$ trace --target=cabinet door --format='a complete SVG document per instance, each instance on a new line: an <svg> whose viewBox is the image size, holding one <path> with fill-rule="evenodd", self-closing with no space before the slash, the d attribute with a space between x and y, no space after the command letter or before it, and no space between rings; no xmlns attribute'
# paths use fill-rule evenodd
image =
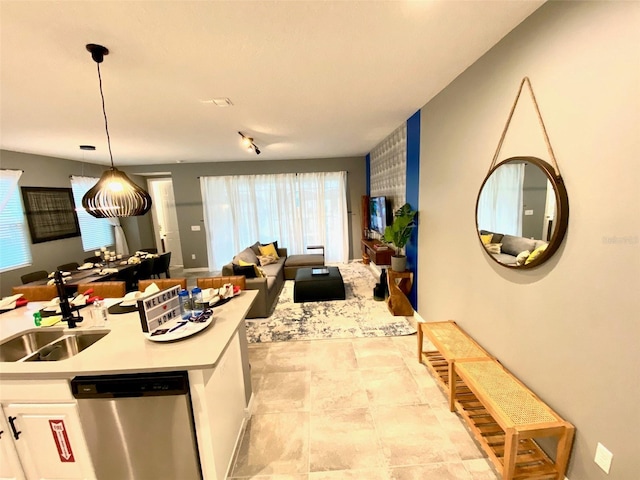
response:
<svg viewBox="0 0 640 480"><path fill-rule="evenodd" d="M22 468L15 448L12 430L8 424L5 414L0 407L0 479L1 480L24 480Z"/></svg>
<svg viewBox="0 0 640 480"><path fill-rule="evenodd" d="M66 404L10 404L4 407L5 415L13 420L16 430L20 432L15 444L26 478L30 480L43 479L65 479L70 480L91 479L95 478L94 472L81 428L76 405L72 403Z"/></svg>

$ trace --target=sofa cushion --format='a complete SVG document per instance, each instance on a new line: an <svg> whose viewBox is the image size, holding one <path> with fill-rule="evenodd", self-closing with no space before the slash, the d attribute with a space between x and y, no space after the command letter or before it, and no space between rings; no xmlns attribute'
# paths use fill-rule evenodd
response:
<svg viewBox="0 0 640 480"><path fill-rule="evenodd" d="M528 257L525 262L525 264L528 264L536 260L546 249L548 245L545 241L543 244L536 248Z"/></svg>
<svg viewBox="0 0 640 480"><path fill-rule="evenodd" d="M278 250L278 242L276 239L276 241L265 243L260 243L259 245L264 247L270 244L274 244L273 245L276 251Z"/></svg>
<svg viewBox="0 0 640 480"><path fill-rule="evenodd" d="M485 247L487 251L488 252L496 255L501 253L501 244L497 243L489 243L491 244L486 244Z"/></svg>
<svg viewBox="0 0 640 480"><path fill-rule="evenodd" d="M256 255L260 255L260 242L255 242L254 244L249 247Z"/></svg>
<svg viewBox="0 0 640 480"><path fill-rule="evenodd" d="M278 276L279 273L282 268L282 263L280 262L261 267L264 272L266 277L274 277Z"/></svg>
<svg viewBox="0 0 640 480"><path fill-rule="evenodd" d="M493 234L484 234L480 235L482 243L485 245L486 245L493 242L492 241Z"/></svg>
<svg viewBox="0 0 640 480"><path fill-rule="evenodd" d="M265 267L264 266L279 262L278 261L278 257L276 257L272 255L258 255L258 258L261 266Z"/></svg>
<svg viewBox="0 0 640 480"><path fill-rule="evenodd" d="M531 252L535 250L535 240L530 239L522 237L518 237L509 235L504 235L501 242L502 243L501 252L512 255L516 257L522 252L528 250Z"/></svg>
<svg viewBox="0 0 640 480"><path fill-rule="evenodd" d="M531 252L528 250L526 250L522 252L516 257L516 264L519 266L523 266L530 255Z"/></svg>
<svg viewBox="0 0 640 480"><path fill-rule="evenodd" d="M260 252L262 256L265 256L270 255L276 257L274 258L278 258L278 256L276 248L273 244L269 244L265 246L260 245Z"/></svg>
<svg viewBox="0 0 640 480"><path fill-rule="evenodd" d="M240 266L249 266L253 267L257 278L261 278L266 276L264 272L261 267L258 267L255 263L251 263L245 262L241 259L239 260Z"/></svg>
<svg viewBox="0 0 640 480"><path fill-rule="evenodd" d="M235 256L231 262L235 265L240 265L240 260L244 261L245 263L258 264L259 260L258 260L257 256L249 246Z"/></svg>
<svg viewBox="0 0 640 480"><path fill-rule="evenodd" d="M239 275L244 276L248 279L257 277L256 272L256 271L253 265L242 266L238 265L233 265L233 269L234 275Z"/></svg>

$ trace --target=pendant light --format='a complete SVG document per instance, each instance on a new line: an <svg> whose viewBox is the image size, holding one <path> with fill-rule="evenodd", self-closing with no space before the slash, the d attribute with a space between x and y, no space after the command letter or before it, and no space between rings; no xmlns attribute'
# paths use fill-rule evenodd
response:
<svg viewBox="0 0 640 480"><path fill-rule="evenodd" d="M109 52L104 46L93 44L85 45L97 66L101 100L111 164L111 168L103 173L100 179L82 198L82 205L89 214L97 218L140 216L145 214L151 209L152 199L148 193L128 178L126 174L114 167L109 134L100 70L100 64Z"/></svg>

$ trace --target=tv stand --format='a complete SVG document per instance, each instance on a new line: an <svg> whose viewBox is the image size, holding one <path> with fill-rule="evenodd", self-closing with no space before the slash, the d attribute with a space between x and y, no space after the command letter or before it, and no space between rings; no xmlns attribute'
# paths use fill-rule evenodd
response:
<svg viewBox="0 0 640 480"><path fill-rule="evenodd" d="M362 251L368 255L371 261L377 265L390 265L394 250L378 240L361 239L361 243Z"/></svg>

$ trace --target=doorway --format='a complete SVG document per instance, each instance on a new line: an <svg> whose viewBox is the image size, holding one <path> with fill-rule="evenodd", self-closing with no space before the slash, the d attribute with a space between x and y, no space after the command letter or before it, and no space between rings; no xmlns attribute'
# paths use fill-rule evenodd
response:
<svg viewBox="0 0 640 480"><path fill-rule="evenodd" d="M159 252L172 252L171 259L172 266L184 266L175 203L172 180L171 178L156 178L147 180L148 190L152 198L152 215L156 245Z"/></svg>

